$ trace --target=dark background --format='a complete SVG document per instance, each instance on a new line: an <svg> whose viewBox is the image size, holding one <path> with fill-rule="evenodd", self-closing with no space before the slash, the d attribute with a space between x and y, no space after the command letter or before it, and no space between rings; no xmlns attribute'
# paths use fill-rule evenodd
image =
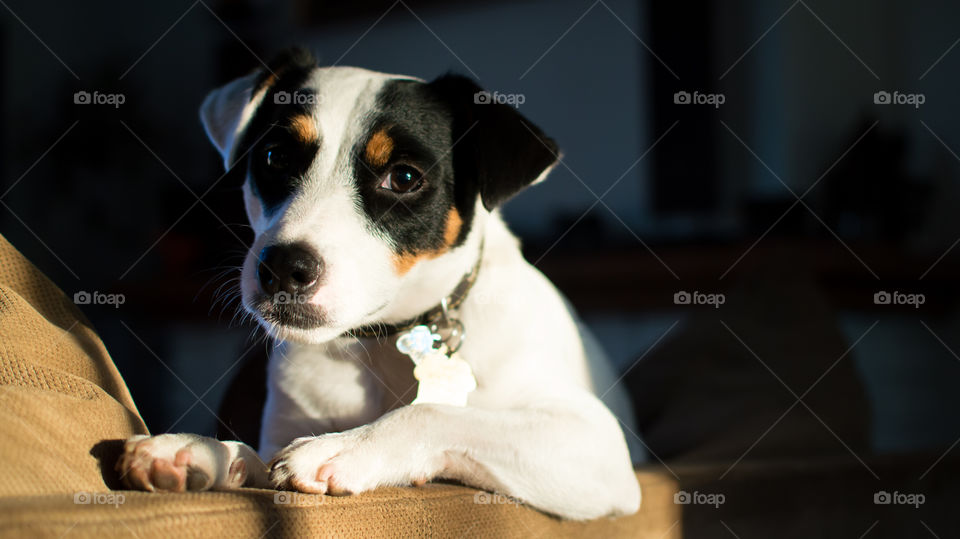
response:
<svg viewBox="0 0 960 539"><path fill-rule="evenodd" d="M45 3L9 0L0 10L2 191L0 195L0 231L66 291L125 295L120 307L85 305L152 431L228 432L245 426L220 423L215 412L236 372L263 357L267 347L250 326L233 323L238 304L228 291L249 240L237 177L223 174L218 156L203 134L196 111L208 90L256 68L282 47L300 43L315 51L322 65L341 64L431 78L450 70L472 76L491 91L524 96L520 110L560 143L565 158L547 181L508 203L503 214L523 241L525 254L569 296L605 345L635 395L642 433L657 458L834 454L865 461L887 454L922 454L918 471L931 473L960 438L960 323L956 279L960 261L960 128L955 116L960 88L960 6L954 2L857 1L603 2L275 2L257 1ZM678 291L726 294L721 307L675 305ZM674 103L677 91L723 94L721 107ZM920 307L875 304L879 291L925 295ZM75 91L123 94L121 106L74 103ZM879 91L923 95L921 106L874 103ZM718 449L717 439L738 440Z"/></svg>

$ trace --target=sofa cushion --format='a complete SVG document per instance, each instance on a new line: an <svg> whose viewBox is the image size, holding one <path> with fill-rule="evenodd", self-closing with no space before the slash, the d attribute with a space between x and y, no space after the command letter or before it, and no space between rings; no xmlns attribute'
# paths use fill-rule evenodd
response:
<svg viewBox="0 0 960 539"><path fill-rule="evenodd" d="M123 491L108 493L79 493L82 502L67 494L0 499L0 529L28 536L102 536L106 534L127 534L138 538L207 536L296 537L632 537L679 538L680 506L672 504L676 485L670 475L642 471L638 476L644 490L644 501L640 512L630 517L597 520L586 523L563 521L475 489L447 484L431 484L418 488L383 488L356 496L336 497L247 489L230 492L178 493L150 493Z"/></svg>
<svg viewBox="0 0 960 539"><path fill-rule="evenodd" d="M0 496L60 493L81 490L106 490L108 486L100 469L97 453L112 447L103 440L124 438L147 430L121 377L91 325L69 298L4 239L0 237L0 347L0 430L3 434L0 452L4 473L0 474Z"/></svg>

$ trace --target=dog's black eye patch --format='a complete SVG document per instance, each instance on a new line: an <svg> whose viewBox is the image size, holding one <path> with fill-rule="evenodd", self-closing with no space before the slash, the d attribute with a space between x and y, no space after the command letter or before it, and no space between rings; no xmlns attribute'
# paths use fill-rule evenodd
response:
<svg viewBox="0 0 960 539"><path fill-rule="evenodd" d="M250 178L252 190L260 200L267 215L271 214L293 193L321 147L321 137L312 115L319 102L315 90L305 86L316 65L315 59L306 51L293 49L275 57L255 85L254 95L263 91L262 100L240 138L235 155L245 157L242 161Z"/></svg>
<svg viewBox="0 0 960 539"><path fill-rule="evenodd" d="M301 106L291 105L283 105L272 109L276 116L261 138L249 153L248 162L248 169L254 193L259 197L268 215L283 203L295 190L319 151L321 141L316 124L309 112Z"/></svg>
<svg viewBox="0 0 960 539"><path fill-rule="evenodd" d="M296 189L313 160L319 148L314 144L306 145L290 136L283 135L275 137L268 137L250 153L249 171L254 194L259 197L268 214L281 205Z"/></svg>
<svg viewBox="0 0 960 539"><path fill-rule="evenodd" d="M296 189L298 183L312 160L312 156L306 155L302 148L288 141L278 140L271 140L259 146L250 153L250 179L253 192L260 200L268 214L283 203Z"/></svg>
<svg viewBox="0 0 960 539"><path fill-rule="evenodd" d="M469 182L454 182L452 147L454 143L452 132L453 118L446 103L435 96L424 83L408 80L395 80L386 84L378 94L375 107L369 117L364 136L357 141L354 151L356 186L362 205L372 225L391 238L395 253L395 266L398 273L404 273L420 260L437 256L461 243L469 231L477 191Z"/></svg>
<svg viewBox="0 0 960 539"><path fill-rule="evenodd" d="M362 146L363 151L358 156L360 168L365 168L372 174L376 175L399 163L404 163L412 165L423 170L431 169L442 155L426 144L413 133L401 126L379 124L370 129L371 133Z"/></svg>
<svg viewBox="0 0 960 539"><path fill-rule="evenodd" d="M362 193L368 193L371 185L378 188L391 208L398 204L390 196L404 196L417 192L429 184L445 181L443 175L437 172L438 154L432 149L425 145L412 134L400 126L380 125L371 129L366 143L361 146L363 151L356 158L357 181ZM413 202L407 197L406 203Z"/></svg>

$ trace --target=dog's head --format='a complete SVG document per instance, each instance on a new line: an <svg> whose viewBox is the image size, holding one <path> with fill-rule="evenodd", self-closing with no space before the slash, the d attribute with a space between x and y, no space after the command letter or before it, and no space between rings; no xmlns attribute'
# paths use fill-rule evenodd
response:
<svg viewBox="0 0 960 539"><path fill-rule="evenodd" d="M277 338L317 343L327 341L352 328L376 322L394 322L410 318L436 305L476 262L485 217L514 194L545 175L557 160L557 145L510 106L490 102L478 86L466 78L448 75L430 82L347 67L319 68L310 54L296 49L280 55L264 70L236 80L210 93L202 105L201 116L206 132L223 157L226 168L236 167L246 175L243 187L246 210L256 237L242 267L241 286L244 306Z"/></svg>

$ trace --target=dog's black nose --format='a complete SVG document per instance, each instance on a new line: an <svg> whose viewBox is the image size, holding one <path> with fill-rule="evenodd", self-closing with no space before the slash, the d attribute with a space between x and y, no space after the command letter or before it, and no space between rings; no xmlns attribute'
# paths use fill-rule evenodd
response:
<svg viewBox="0 0 960 539"><path fill-rule="evenodd" d="M310 295L320 282L323 271L323 262L313 251L303 244L268 245L260 252L257 270L257 275L262 289L266 294L274 296L280 292L284 292L299 299Z"/></svg>

